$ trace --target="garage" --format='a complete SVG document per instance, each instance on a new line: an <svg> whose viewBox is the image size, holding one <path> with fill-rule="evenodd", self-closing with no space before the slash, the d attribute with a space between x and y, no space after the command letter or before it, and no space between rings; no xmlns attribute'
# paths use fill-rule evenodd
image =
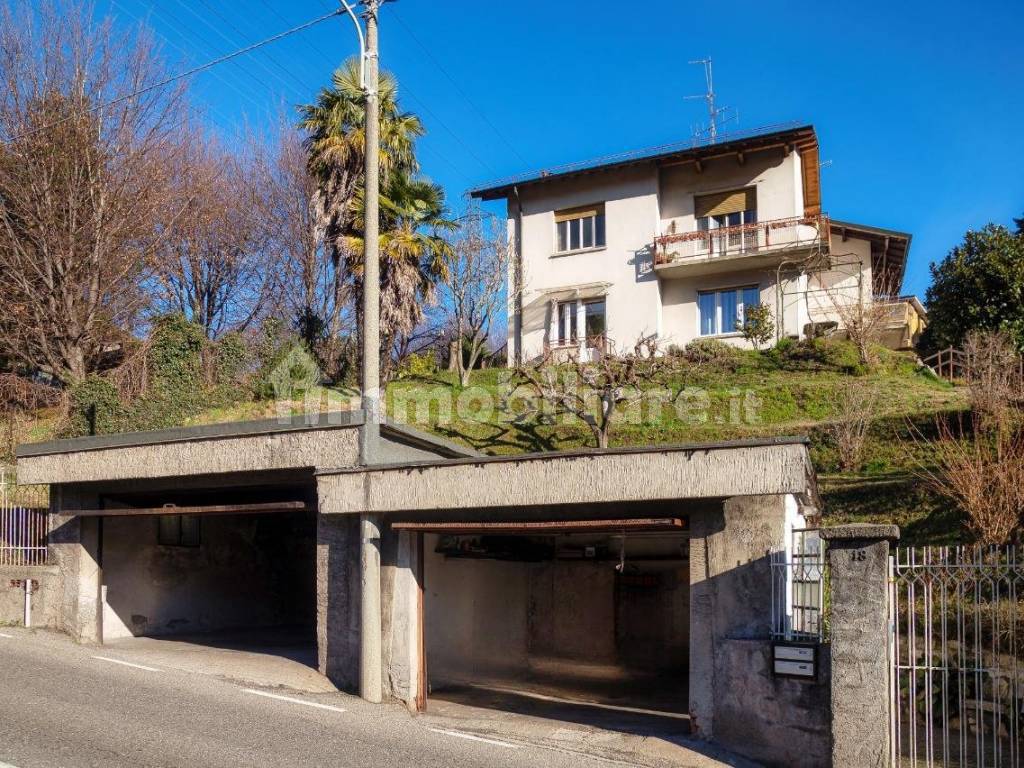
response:
<svg viewBox="0 0 1024 768"><path fill-rule="evenodd" d="M443 702L583 721L614 728L652 726L688 731L689 595L689 546L684 517L677 516L492 522L395 523L394 528L418 533L423 536L424 646L429 708Z"/></svg>

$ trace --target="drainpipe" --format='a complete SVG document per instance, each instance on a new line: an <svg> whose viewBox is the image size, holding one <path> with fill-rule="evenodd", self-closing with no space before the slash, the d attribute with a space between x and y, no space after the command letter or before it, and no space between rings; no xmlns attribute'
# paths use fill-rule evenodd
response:
<svg viewBox="0 0 1024 768"><path fill-rule="evenodd" d="M27 629L31 627L31 597L33 590L33 580L29 578L24 580L24 625Z"/></svg>
<svg viewBox="0 0 1024 768"><path fill-rule="evenodd" d="M522 207L518 187L513 185L512 189L515 200L515 212L514 219L515 225L513 272L513 319L511 331L515 346L515 353L512 362L515 367L521 367L523 359L522 348L522 305L523 283L522 238Z"/></svg>

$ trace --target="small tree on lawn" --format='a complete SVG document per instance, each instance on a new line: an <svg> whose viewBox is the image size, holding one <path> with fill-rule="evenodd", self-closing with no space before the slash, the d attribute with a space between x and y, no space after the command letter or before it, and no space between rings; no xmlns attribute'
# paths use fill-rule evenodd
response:
<svg viewBox="0 0 1024 768"><path fill-rule="evenodd" d="M737 322L736 329L742 333L744 338L753 345L754 349L758 350L772 339L775 333L775 324L773 314L769 305L765 304L758 304L745 309L743 322Z"/></svg>
<svg viewBox="0 0 1024 768"><path fill-rule="evenodd" d="M537 364L520 368L517 373L519 381L531 390L540 402L537 412L546 407L558 413L570 414L584 423L590 431L598 448L607 448L616 409L620 404L638 402L643 395L643 388L653 382L672 360L656 355L658 345L652 337L639 339L632 349L624 353L608 352L595 362L583 363L574 354L566 364L559 365L554 362L549 351Z"/></svg>
<svg viewBox="0 0 1024 768"><path fill-rule="evenodd" d="M895 274L883 275L876 277L873 286L860 286L856 288L857 295L851 297L850 285L822 286L842 329L857 349L859 361L863 366L874 362L873 346L878 343L883 332L892 320L893 302L897 300L899 289L899 281Z"/></svg>

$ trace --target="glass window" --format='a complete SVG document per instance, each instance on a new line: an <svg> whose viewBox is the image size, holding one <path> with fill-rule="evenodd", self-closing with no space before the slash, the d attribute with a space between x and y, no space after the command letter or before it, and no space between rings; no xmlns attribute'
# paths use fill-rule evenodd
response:
<svg viewBox="0 0 1024 768"><path fill-rule="evenodd" d="M716 294L713 292L703 292L698 294L698 305L700 317L700 335L712 335L716 333L717 324L716 311Z"/></svg>
<svg viewBox="0 0 1024 768"><path fill-rule="evenodd" d="M699 335L711 335L736 333L745 321L747 308L758 305L760 301L760 292L758 286L746 286L744 287L714 291L698 292Z"/></svg>
<svg viewBox="0 0 1024 768"><path fill-rule="evenodd" d="M576 343L577 339L577 305L576 301L558 303L558 344L564 344Z"/></svg>
<svg viewBox="0 0 1024 768"><path fill-rule="evenodd" d="M562 253L575 250L604 247L606 230L603 204L595 209L591 208L577 215L567 212L558 216L565 216L564 220L556 222L556 252Z"/></svg>
<svg viewBox="0 0 1024 768"><path fill-rule="evenodd" d="M200 547L200 521L197 516L179 515L163 515L158 518L158 544L167 546Z"/></svg>
<svg viewBox="0 0 1024 768"><path fill-rule="evenodd" d="M606 304L604 300L587 302L584 306L585 316L585 331L588 341L603 338L606 332Z"/></svg>
<svg viewBox="0 0 1024 768"><path fill-rule="evenodd" d="M737 313L738 310L737 291L730 290L719 293L719 299L721 311L721 325L718 333L731 333L737 331L737 323L740 319Z"/></svg>

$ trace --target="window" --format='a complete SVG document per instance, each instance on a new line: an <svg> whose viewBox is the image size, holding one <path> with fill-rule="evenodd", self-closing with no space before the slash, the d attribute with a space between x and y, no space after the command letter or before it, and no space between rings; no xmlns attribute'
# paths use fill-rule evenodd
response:
<svg viewBox="0 0 1024 768"><path fill-rule="evenodd" d="M577 339L577 301L558 302L558 341L559 345L566 345L576 343Z"/></svg>
<svg viewBox="0 0 1024 768"><path fill-rule="evenodd" d="M756 202L756 192L754 188L745 189L706 195L694 196L694 208L698 231L705 232L757 223ZM731 250L744 250L758 246L759 231L755 229L729 233L726 237L713 238L719 242L711 243L710 238L707 245L716 251Z"/></svg>
<svg viewBox="0 0 1024 768"><path fill-rule="evenodd" d="M166 546L196 547L200 546L200 522L198 517L193 515L163 515L158 518L158 544Z"/></svg>
<svg viewBox="0 0 1024 768"><path fill-rule="evenodd" d="M589 206L561 211L555 213L556 231L556 252L563 253L601 247L605 247L605 215L603 205Z"/></svg>
<svg viewBox="0 0 1024 768"><path fill-rule="evenodd" d="M557 306L558 318L558 345L573 345L579 343L578 326L579 312L583 312L585 338L590 346L594 346L605 337L606 329L606 304L604 299L599 299L581 302L576 300L559 302Z"/></svg>
<svg viewBox="0 0 1024 768"><path fill-rule="evenodd" d="M747 308L760 304L759 288L755 286L746 286L741 288L702 292L698 292L699 333L703 336L735 333L745 321Z"/></svg>
<svg viewBox="0 0 1024 768"><path fill-rule="evenodd" d="M588 302L584 304L585 320L585 331L588 345L593 346L598 346L598 342L602 341L606 332L606 308L605 299Z"/></svg>

